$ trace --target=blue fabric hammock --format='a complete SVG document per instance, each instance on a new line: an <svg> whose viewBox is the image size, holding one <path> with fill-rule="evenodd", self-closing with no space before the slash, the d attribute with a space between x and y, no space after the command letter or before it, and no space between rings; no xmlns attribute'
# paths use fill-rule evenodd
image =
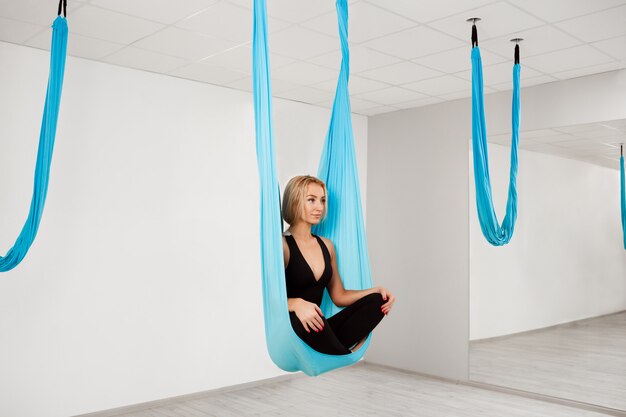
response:
<svg viewBox="0 0 626 417"><path fill-rule="evenodd" d="M483 78L481 57L476 35L476 45L472 49L471 55L472 65L472 142L477 211L482 232L488 242L495 246L502 246L509 242L513 235L517 214L517 193L516 184L518 165L518 155L520 112L520 79L519 46L516 44L516 62L513 68L512 132L510 175L509 187L505 219L500 227L494 208L489 170L486 126L484 108Z"/></svg>
<svg viewBox="0 0 626 417"><path fill-rule="evenodd" d="M282 222L280 210L280 191L277 174L272 126L271 86L267 40L267 17L265 0L254 0L253 65L255 120L257 155L260 179L261 213L261 259L266 341L271 359L284 371L302 371L311 376L354 363L362 358L369 344L371 335L360 349L348 355L330 355L317 352L301 340L292 329L288 313L282 242ZM372 283L361 204L348 89L349 68L347 0L336 0L342 54L342 63L334 101L329 129L321 160L318 176L326 183L328 191L328 216L315 230L316 233L332 239L336 249L339 271L346 289L361 289L371 287ZM325 292L322 310L325 316L329 317L339 310Z"/></svg>
<svg viewBox="0 0 626 417"><path fill-rule="evenodd" d="M28 217L22 229L13 246L4 257L0 257L0 272L6 272L16 267L25 257L34 240L38 230L44 207L48 188L50 168L56 132L64 74L68 31L66 19L59 15L53 23L53 29L49 77L39 143L34 180L34 188Z"/></svg>
<svg viewBox="0 0 626 417"><path fill-rule="evenodd" d="M620 200L622 208L622 234L624 242L624 249L626 249L626 189L625 191L626 185L624 182L624 155L620 155L619 160L619 166L620 176L619 174L620 182Z"/></svg>

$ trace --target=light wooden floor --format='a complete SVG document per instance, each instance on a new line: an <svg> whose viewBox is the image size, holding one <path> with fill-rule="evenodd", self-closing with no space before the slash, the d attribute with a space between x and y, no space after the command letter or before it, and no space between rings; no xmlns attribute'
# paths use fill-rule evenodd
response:
<svg viewBox="0 0 626 417"><path fill-rule="evenodd" d="M601 317L516 335L470 343L470 379L476 381L559 397L626 411L626 311L622 313Z"/></svg>
<svg viewBox="0 0 626 417"><path fill-rule="evenodd" d="M366 364L360 364L333 372L315 378L301 377L269 383L234 391L210 393L187 400L172 400L166 404L139 411L114 414L107 412L88 416L151 417L317 417L325 416L340 417L365 417L370 416L393 417L405 416L438 417L598 417L602 414L452 383L406 373Z"/></svg>

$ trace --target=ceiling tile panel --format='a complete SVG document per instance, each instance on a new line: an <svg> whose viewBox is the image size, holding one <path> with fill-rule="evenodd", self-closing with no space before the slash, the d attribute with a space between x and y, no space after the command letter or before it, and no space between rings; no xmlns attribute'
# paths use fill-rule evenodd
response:
<svg viewBox="0 0 626 417"><path fill-rule="evenodd" d="M246 43L252 41L252 13L248 9L226 3L218 3L195 15L176 23L176 26L185 29L218 38L224 39L238 43ZM292 24L275 19L270 18L268 22L268 26L270 33L284 29Z"/></svg>
<svg viewBox="0 0 626 417"><path fill-rule="evenodd" d="M355 95L357 98L377 102L386 105L392 105L392 104L425 98L426 96L420 93L413 91L397 87L389 87L389 88L361 94Z"/></svg>
<svg viewBox="0 0 626 417"><path fill-rule="evenodd" d="M91 0L90 4L111 10L162 23L171 24L198 12L216 3L219 0L176 0L175 4L170 0Z"/></svg>
<svg viewBox="0 0 626 417"><path fill-rule="evenodd" d="M301 102L309 103L332 102L334 95L330 92L309 87L300 87L296 89L275 93L274 94L278 97L288 99Z"/></svg>
<svg viewBox="0 0 626 417"><path fill-rule="evenodd" d="M415 63L449 74L471 69L471 49L468 43L467 46L431 55L413 60ZM507 59L491 52L481 49L481 57L483 65L487 66L507 61Z"/></svg>
<svg viewBox="0 0 626 417"><path fill-rule="evenodd" d="M339 72L337 71L300 61L290 64L273 71L272 76L295 84L307 86L320 83L331 79L336 80Z"/></svg>
<svg viewBox="0 0 626 417"><path fill-rule="evenodd" d="M318 16L335 10L335 1L321 1L317 0L313 1L277 0L267 0L267 10L269 16L294 23L300 23ZM230 3L252 9L253 4L253 0L229 0Z"/></svg>
<svg viewBox="0 0 626 417"><path fill-rule="evenodd" d="M218 53L222 52L235 46L236 43L195 33L174 27L169 27L165 29L134 43L135 47L190 60L199 60Z"/></svg>
<svg viewBox="0 0 626 417"><path fill-rule="evenodd" d="M541 54L580 45L582 42L567 34L551 26L541 26L541 27L525 30L501 37L490 39L480 43L481 53L486 49L506 57L513 59L514 53L514 43L510 42L510 39L517 38L523 38L524 40L520 45L520 53L522 61L527 57Z"/></svg>
<svg viewBox="0 0 626 417"><path fill-rule="evenodd" d="M523 88L547 83L557 81L557 79L551 76L543 75L531 77L521 77L520 82L520 86ZM491 84L490 87L496 90L501 91L507 91L512 90L512 81L504 82L503 83Z"/></svg>
<svg viewBox="0 0 626 417"><path fill-rule="evenodd" d="M429 69L425 67L409 62L400 63L363 72L363 73L358 74L364 77L394 85L399 85L443 75L441 72Z"/></svg>
<svg viewBox="0 0 626 417"><path fill-rule="evenodd" d="M464 98L468 98L471 97L471 90L461 90L461 91L450 93L443 94L438 96L436 96L445 100L456 100ZM485 87L484 90L484 94L488 94L493 93L498 91L493 89L489 87Z"/></svg>
<svg viewBox="0 0 626 417"><path fill-rule="evenodd" d="M356 94L368 92L378 90L389 87L391 85L384 83L368 79L354 75L350 77L349 84L349 89L351 93Z"/></svg>
<svg viewBox="0 0 626 417"><path fill-rule="evenodd" d="M581 68L593 65L608 63L614 60L612 58L587 45L583 45L577 47L566 49L532 57L525 58L522 63L548 74Z"/></svg>
<svg viewBox="0 0 626 417"><path fill-rule="evenodd" d="M44 3L40 0L0 0L0 17L38 25L50 26L57 16L57 8L58 2L54 1L47 1ZM76 11L85 5L84 1L72 0L68 6L67 10L69 19L75 11Z"/></svg>
<svg viewBox="0 0 626 417"><path fill-rule="evenodd" d="M411 59L463 46L464 42L424 26L420 26L367 42L364 46L405 59Z"/></svg>
<svg viewBox="0 0 626 417"><path fill-rule="evenodd" d="M611 56L619 60L626 60L626 36L621 36L619 37L613 38L597 42L591 44L594 48L598 49L606 54ZM626 62L622 62L622 67L626 67Z"/></svg>
<svg viewBox="0 0 626 417"><path fill-rule="evenodd" d="M390 12L363 2L359 2L350 7L350 22L348 28L349 32L348 37L351 42L355 43L359 43L405 29L416 25L416 23ZM338 26L336 13L334 11L309 21L304 24L305 27L333 36L338 36Z"/></svg>
<svg viewBox="0 0 626 417"><path fill-rule="evenodd" d="M272 91L273 95L284 91L293 90L301 86L281 80L272 77ZM226 83L226 86L242 90L251 92L253 88L252 76L245 76L247 77L230 82Z"/></svg>
<svg viewBox="0 0 626 417"><path fill-rule="evenodd" d="M216 66L208 65L197 63L192 63L171 72L171 74L177 76L205 82L213 84L224 85L239 79L246 78L246 74L237 71Z"/></svg>
<svg viewBox="0 0 626 417"><path fill-rule="evenodd" d="M358 112L362 110L369 109L376 107L379 107L383 104L361 99L355 97L351 97L350 101L351 103L351 108L353 112Z"/></svg>
<svg viewBox="0 0 626 417"><path fill-rule="evenodd" d="M466 18L477 17L484 19L477 24L478 29L479 45L481 41L505 35L506 34L518 32L535 27L542 26L543 22L535 17L505 2L498 2L487 6L481 7L430 23L430 26L450 35L454 36L469 43L471 40L471 24L466 22Z"/></svg>
<svg viewBox="0 0 626 417"><path fill-rule="evenodd" d="M551 136L547 136L533 139L535 143L548 144L553 144L571 141L574 137L571 135L567 133L562 133Z"/></svg>
<svg viewBox="0 0 626 417"><path fill-rule="evenodd" d="M504 62L499 64L483 67L483 82L485 86L495 86L504 83L508 83L512 89L513 71L513 62ZM522 64L520 72L520 81L529 78L535 77L543 75L539 72ZM455 74L459 77L471 81L472 77L472 73L470 69L469 71L465 71Z"/></svg>
<svg viewBox="0 0 626 417"><path fill-rule="evenodd" d="M96 7L85 5L68 17L68 24L70 29L70 33L74 33L116 43L129 44L137 40L147 36L163 28L165 25Z"/></svg>
<svg viewBox="0 0 626 417"><path fill-rule="evenodd" d="M376 51L362 46L355 45L350 47L350 68L352 73L356 73L384 66L396 63L401 61L401 59L382 53ZM338 69L341 64L341 51L337 49L334 51L309 59L309 62L333 69Z"/></svg>
<svg viewBox="0 0 626 417"><path fill-rule="evenodd" d="M224 52L213 55L201 61L202 63L232 69L246 73L252 73L252 48L245 45L230 49ZM274 54L270 54L270 60L271 68L276 69L295 62L294 59Z"/></svg>
<svg viewBox="0 0 626 417"><path fill-rule="evenodd" d="M299 27L292 27L269 36L268 42L270 51L276 53L298 59L304 60L330 52L339 48L339 42L332 37Z"/></svg>
<svg viewBox="0 0 626 417"><path fill-rule="evenodd" d="M446 76L434 78L404 85L403 88L410 89L427 95L434 96L456 92L458 91L471 90L472 87L471 82L447 74Z"/></svg>
<svg viewBox="0 0 626 417"><path fill-rule="evenodd" d="M379 106L373 108L361 110L359 113L363 115L370 116L391 112L398 110L397 108L389 106Z"/></svg>
<svg viewBox="0 0 626 417"><path fill-rule="evenodd" d="M555 22L567 19L600 11L609 8L624 4L624 0L594 0L592 1L586 0L515 0L515 6L524 10L548 22Z"/></svg>
<svg viewBox="0 0 626 417"><path fill-rule="evenodd" d="M535 130L520 132L520 138L527 140L530 140L545 137L554 136L560 133L552 129L538 129L540 130Z"/></svg>
<svg viewBox="0 0 626 417"><path fill-rule="evenodd" d="M68 39L67 51L68 55L90 59L97 60L101 59L125 47L124 45L87 37L73 33ZM51 30L47 30L27 41L26 45L32 46L41 49L50 50L51 42Z"/></svg>
<svg viewBox="0 0 626 417"><path fill-rule="evenodd" d="M551 129L561 133L571 134L576 133L589 132L597 130L598 128L596 123L591 123L589 124L583 124L570 126L556 127Z"/></svg>
<svg viewBox="0 0 626 417"><path fill-rule="evenodd" d="M349 80L349 90L351 94L356 94L368 92L390 87L391 85L384 83L364 78L354 75L352 75ZM322 89L326 91L335 92L337 84L337 79L330 79L314 86L316 88Z"/></svg>
<svg viewBox="0 0 626 417"><path fill-rule="evenodd" d="M414 0L366 0L370 3L398 14L406 17L420 23L424 23L443 18L467 10L482 6L489 3L493 2L493 0L448 0L444 1L438 0L422 0L418 1Z"/></svg>
<svg viewBox="0 0 626 417"><path fill-rule="evenodd" d="M49 26L39 25L21 22L0 17L0 41L20 44L23 43L38 33L44 32L48 33L49 31L48 39L51 39L51 30ZM50 49L49 41L46 49Z"/></svg>
<svg viewBox="0 0 626 417"><path fill-rule="evenodd" d="M570 79L585 76L598 74L606 72L613 71L624 68L624 65L617 62L611 62L611 63L596 65L585 67L578 68L571 70L560 72L554 73L554 77L560 80Z"/></svg>
<svg viewBox="0 0 626 417"><path fill-rule="evenodd" d="M166 73L187 63L181 59L131 47L127 47L105 58L104 61L110 63L122 66L155 72Z"/></svg>
<svg viewBox="0 0 626 417"><path fill-rule="evenodd" d="M444 101L443 99L436 97L427 97L419 99L395 104L394 103L394 107L401 109L406 109L418 107L439 103Z"/></svg>
<svg viewBox="0 0 626 417"><path fill-rule="evenodd" d="M587 42L591 42L598 41L619 36L626 35L626 5L610 9L600 12L564 21L556 24L557 27Z"/></svg>
<svg viewBox="0 0 626 417"><path fill-rule="evenodd" d="M286 80L280 79L274 76L272 76L271 85L272 83L272 92L275 93L281 92L283 91L292 90L298 87L301 87L302 85L292 82Z"/></svg>
<svg viewBox="0 0 626 417"><path fill-rule="evenodd" d="M471 97L471 90L463 91L462 89L461 91L450 93L443 94L439 96L438 97L446 101L450 101L455 100ZM489 92L485 91L485 95Z"/></svg>
<svg viewBox="0 0 626 417"><path fill-rule="evenodd" d="M224 84L228 87L230 87L239 90L250 92L252 92L253 88L252 76L247 76L249 77L244 78L231 82Z"/></svg>

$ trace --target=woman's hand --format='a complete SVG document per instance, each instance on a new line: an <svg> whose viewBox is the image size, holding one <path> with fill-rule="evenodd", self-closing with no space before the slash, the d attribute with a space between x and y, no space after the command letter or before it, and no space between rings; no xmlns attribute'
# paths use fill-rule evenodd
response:
<svg viewBox="0 0 626 417"><path fill-rule="evenodd" d="M376 288L381 295L383 299L383 300L387 301L381 307L381 311L386 315L389 313L396 299L394 295L389 292L388 290L383 287L376 287Z"/></svg>
<svg viewBox="0 0 626 417"><path fill-rule="evenodd" d="M299 298L295 299L290 299L290 311L293 311L301 322L305 330L309 333L311 329L316 332L323 330L324 325L323 314L318 305Z"/></svg>

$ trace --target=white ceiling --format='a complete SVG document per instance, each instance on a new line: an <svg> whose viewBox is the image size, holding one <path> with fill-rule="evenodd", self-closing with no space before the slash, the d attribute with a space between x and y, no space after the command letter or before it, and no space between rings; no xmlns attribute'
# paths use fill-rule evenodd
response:
<svg viewBox="0 0 626 417"><path fill-rule="evenodd" d="M614 169L619 169L620 145L626 142L626 119L587 124L559 127L555 128L520 132L520 138L519 147L526 150L554 155L570 159L578 160ZM511 133L489 136L489 142L510 146L511 142Z"/></svg>
<svg viewBox="0 0 626 417"><path fill-rule="evenodd" d="M484 72L486 93L511 89L512 37L522 37L522 85L527 86L618 69L626 67L626 0L519 0L501 1L479 0L350 0L350 34L352 61L351 93L355 113L370 115L470 96L470 27L464 19L479 15L479 38L485 66ZM251 91L251 56L252 0L68 0L69 54L90 59ZM340 60L334 0L268 0L270 44L275 96L327 107L331 106ZM51 31L49 26L56 14L57 0L0 0L0 40L45 49L49 48Z"/></svg>
<svg viewBox="0 0 626 417"><path fill-rule="evenodd" d="M522 37L522 87L626 68L626 0L350 0L351 83L352 111L366 116L467 97L471 95L470 25L464 21L470 17L482 17L478 27L483 62L486 93L510 90L513 47L510 38ZM69 54L90 59L248 91L252 89L251 74L252 0L68 0ZM274 96L326 107L331 107L340 60L334 0L268 0L273 91ZM56 14L57 0L0 0L0 40L49 50L51 32L50 25ZM548 153L552 147L563 148L555 138L534 144L522 142L521 146ZM546 138L559 137L567 132L554 128ZM596 145L569 150L569 154L583 153L597 145ZM603 162L599 153L594 163Z"/></svg>

